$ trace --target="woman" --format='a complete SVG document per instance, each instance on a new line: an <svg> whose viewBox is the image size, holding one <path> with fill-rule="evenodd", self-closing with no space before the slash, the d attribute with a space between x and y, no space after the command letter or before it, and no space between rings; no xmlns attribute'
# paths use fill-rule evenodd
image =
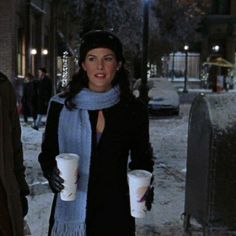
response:
<svg viewBox="0 0 236 236"><path fill-rule="evenodd" d="M135 224L130 212L127 177L127 168L129 152L130 156L129 169L145 169L152 172L153 166L152 155L149 142L148 123L148 116L146 107L132 96L129 87L127 74L124 68L124 60L122 52L122 45L117 37L107 31L93 31L86 34L81 41L79 66L80 70L74 76L69 84L68 89L63 95L52 97L50 105L42 148L39 158L44 175L49 181L50 186L55 193L60 192L63 188L63 181L58 175L58 171L56 167L55 157L58 153L67 152L73 152L79 154L80 158L78 187L76 200L71 202L64 202L55 194L50 221L49 235L81 235L93 236L97 235L110 236L135 236Z"/></svg>
<svg viewBox="0 0 236 236"><path fill-rule="evenodd" d="M25 179L25 168L23 164L23 156L21 140L21 132L19 119L16 106L16 97L14 89L12 85L6 76L0 72L0 236L23 236L24 222L23 220L28 211L28 204L26 196L29 194L29 189Z"/></svg>

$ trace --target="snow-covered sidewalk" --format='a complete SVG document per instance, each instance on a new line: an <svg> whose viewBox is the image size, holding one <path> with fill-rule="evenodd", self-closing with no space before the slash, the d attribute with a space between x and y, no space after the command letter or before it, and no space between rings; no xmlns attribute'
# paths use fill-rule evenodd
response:
<svg viewBox="0 0 236 236"><path fill-rule="evenodd" d="M41 169L38 160L38 155L40 151L41 139L42 141L43 128L41 128L37 131L31 128L31 124L25 124L21 119L22 135L22 139L24 154L24 158L26 169L26 179L30 187L31 192L28 198L29 207L29 211L26 217L27 222L29 226L32 236L47 236L48 220L49 216L52 197L53 196L48 187L47 181L42 175Z"/></svg>

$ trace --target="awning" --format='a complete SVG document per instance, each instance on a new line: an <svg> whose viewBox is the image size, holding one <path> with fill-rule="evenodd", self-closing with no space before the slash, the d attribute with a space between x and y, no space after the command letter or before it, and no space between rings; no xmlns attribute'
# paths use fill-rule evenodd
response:
<svg viewBox="0 0 236 236"><path fill-rule="evenodd" d="M231 68L235 68L236 66L235 64L233 64L226 60L220 57L216 58L208 62L204 62L203 65L203 66L205 65L209 65L221 67Z"/></svg>

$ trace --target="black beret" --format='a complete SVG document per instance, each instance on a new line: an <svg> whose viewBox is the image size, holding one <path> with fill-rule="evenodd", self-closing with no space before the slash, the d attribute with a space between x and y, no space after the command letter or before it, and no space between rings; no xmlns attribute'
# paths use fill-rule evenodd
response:
<svg viewBox="0 0 236 236"><path fill-rule="evenodd" d="M101 30L96 30L92 31L87 32L89 33L84 34L81 40L79 54L80 52L79 62L79 66L84 61L88 52L89 51L96 48L106 48L110 49L114 52L116 56L118 61L120 61L124 62L123 52L122 45L118 37L111 33L112 32Z"/></svg>

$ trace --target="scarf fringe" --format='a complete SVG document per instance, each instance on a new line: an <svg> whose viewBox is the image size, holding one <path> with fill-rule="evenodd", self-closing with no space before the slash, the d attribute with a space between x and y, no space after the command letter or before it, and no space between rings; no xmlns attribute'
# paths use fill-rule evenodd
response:
<svg viewBox="0 0 236 236"><path fill-rule="evenodd" d="M55 221L53 226L51 236L86 236L86 227L85 223L65 223L57 221Z"/></svg>

